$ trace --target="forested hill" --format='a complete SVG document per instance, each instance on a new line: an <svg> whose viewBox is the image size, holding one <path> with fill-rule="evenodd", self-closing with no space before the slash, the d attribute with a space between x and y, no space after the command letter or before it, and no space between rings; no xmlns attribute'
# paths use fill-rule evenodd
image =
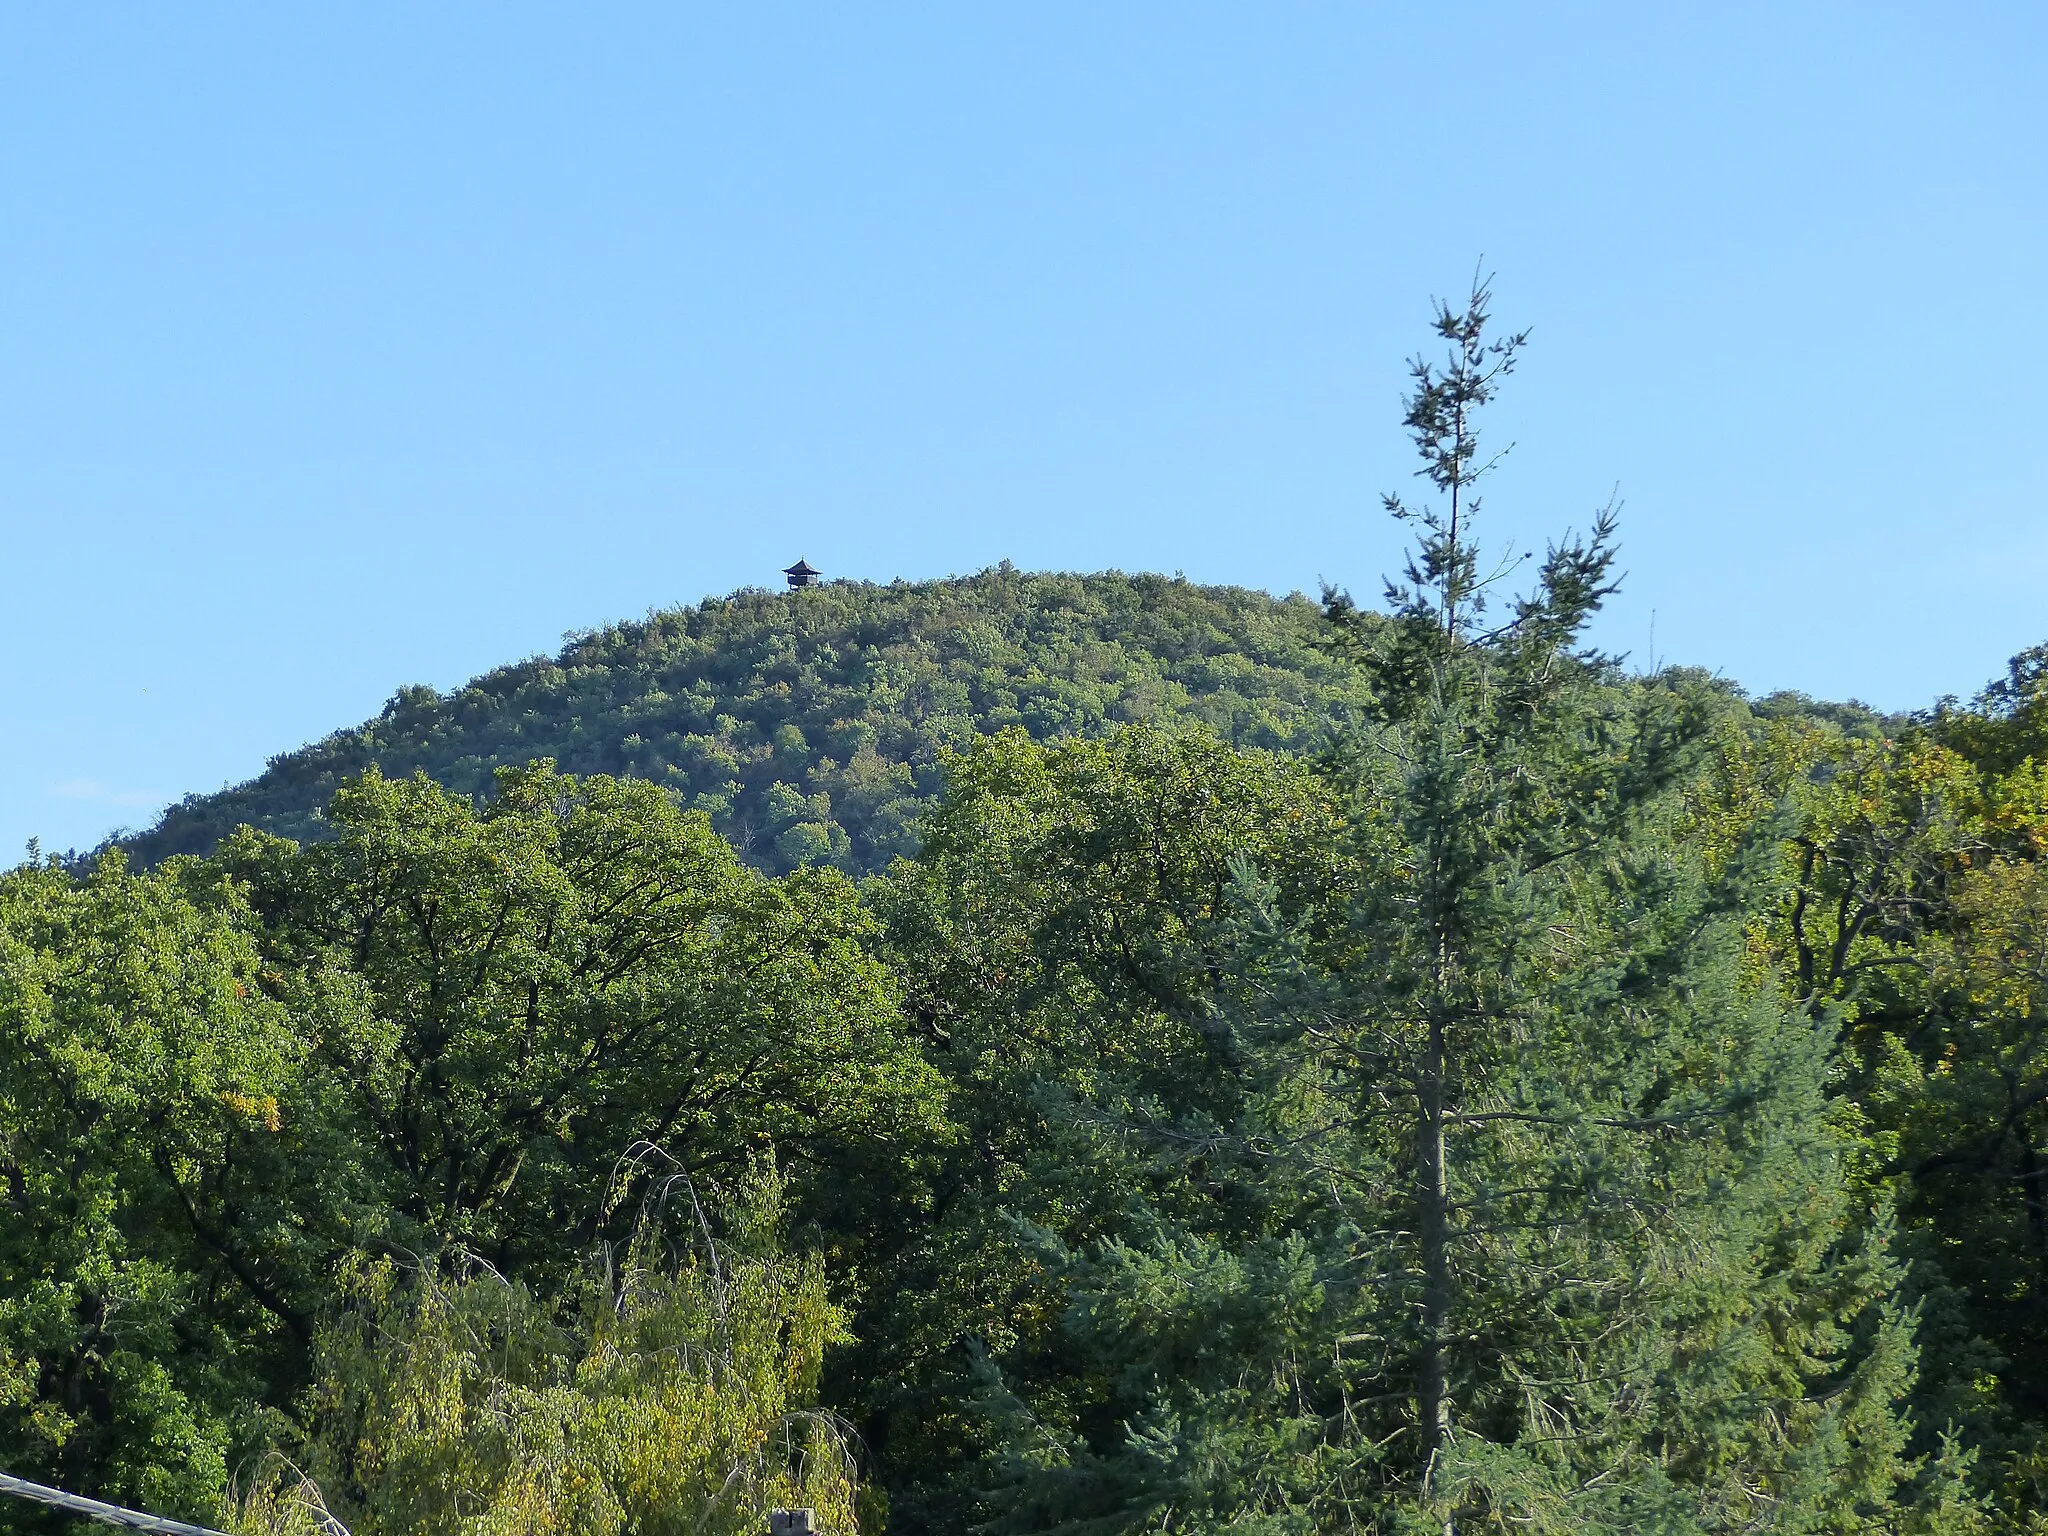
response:
<svg viewBox="0 0 2048 1536"><path fill-rule="evenodd" d="M277 761L253 784L176 807L135 849L0 873L0 1461L18 1475L259 1536L439 1536L450 1530L755 1536L784 1507L846 1536L1575 1531L1604 1535L2044 1536L2048 1506L2048 646L2024 653L1979 698L1906 719L1738 689L1684 667L1636 677L1587 648L1618 555L1613 515L1553 544L1510 609L1481 613L1468 495L1486 462L1471 422L1521 342L1487 340L1484 287L1436 321L1448 360L1416 364L1406 420L1448 513L1393 504L1417 541L1383 613L1144 576L981 575L957 582L746 593L596 632L459 690L403 689L381 718Z"/></svg>
<svg viewBox="0 0 2048 1536"><path fill-rule="evenodd" d="M1096 734L1117 722L1166 716L1202 721L1236 745L1307 747L1364 703L1355 670L1317 648L1321 609L1309 600L1149 575L1024 574L1005 566L958 580L886 585L838 582L797 592L748 591L574 637L558 656L500 668L445 696L426 686L401 689L379 717L272 760L260 778L214 794L189 796L127 846L147 864L177 853L205 854L241 823L304 841L323 837L322 811L341 782L374 764L389 778L421 770L453 790L487 793L496 767L549 757L569 772L635 775L665 785L704 810L749 861L772 872L819 862L867 872L912 849L914 820L935 794L942 748L1014 725L1039 739Z"/></svg>

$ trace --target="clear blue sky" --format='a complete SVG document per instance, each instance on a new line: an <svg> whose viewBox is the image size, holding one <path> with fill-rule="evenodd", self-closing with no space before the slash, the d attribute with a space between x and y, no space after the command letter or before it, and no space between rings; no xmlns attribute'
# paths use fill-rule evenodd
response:
<svg viewBox="0 0 2048 1536"><path fill-rule="evenodd" d="M1481 252L1497 274L1498 314L1535 334L1495 432L1518 443L1489 500L1499 537L1540 541L1621 490L1629 583L1601 638L1700 665L1745 683L1908 708L1980 686L2015 649L2048 638L2043 269L2048 231L2048 10L2034 4L1390 5L219 5L191 2L0 8L0 848L85 846L178 795L253 775L268 757L374 713L400 683L452 684L600 622L761 582L801 555L834 576L931 578L1009 559L1024 567L1154 569L1287 591L1330 578L1370 593L1399 550L1376 497L1409 481L1397 403L1433 294L1457 291Z"/></svg>

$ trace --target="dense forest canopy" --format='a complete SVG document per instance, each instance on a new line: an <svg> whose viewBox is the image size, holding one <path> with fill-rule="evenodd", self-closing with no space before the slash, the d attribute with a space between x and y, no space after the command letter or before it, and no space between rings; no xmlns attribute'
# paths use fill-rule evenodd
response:
<svg viewBox="0 0 2048 1536"><path fill-rule="evenodd" d="M407 1536L760 1532L769 1507L809 1505L831 1533L2042 1532L2048 1503L2048 651L2026 653L1976 699L1906 718L1741 691L1685 668L1643 676L1584 641L1613 580L1616 523L1600 513L1504 586L1473 535L1485 465L1477 424L1522 344L1489 330L1483 291L1442 313L1408 401L1424 496L1389 500L1417 538L1376 610L1135 577L986 574L961 582L747 594L609 629L445 698L426 691L89 860L36 859L0 877L0 1468L257 1536Z"/></svg>
<svg viewBox="0 0 2048 1536"><path fill-rule="evenodd" d="M206 854L241 824L301 840L324 838L326 802L345 780L374 765L392 779L422 771L456 792L488 795L496 767L549 757L566 772L644 777L705 812L749 862L772 873L819 863L867 874L916 849L915 819L938 795L945 750L1013 726L1040 740L1100 733L1123 721L1196 720L1236 745L1310 750L1361 717L1366 698L1353 669L1320 650L1321 609L1307 600L1152 576L1024 574L1004 566L961 580L883 585L838 581L795 592L748 591L573 638L557 657L500 669L445 697L424 686L401 689L379 718L274 760L256 781L209 796L191 796L127 845L146 863L177 853Z"/></svg>

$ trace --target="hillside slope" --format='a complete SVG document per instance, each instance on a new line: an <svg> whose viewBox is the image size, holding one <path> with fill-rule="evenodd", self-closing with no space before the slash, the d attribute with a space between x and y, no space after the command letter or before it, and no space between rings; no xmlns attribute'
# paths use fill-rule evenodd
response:
<svg viewBox="0 0 2048 1536"><path fill-rule="evenodd" d="M629 774L657 781L705 811L748 860L772 871L823 861L860 873L911 850L915 818L938 788L938 757L947 744L1016 725L1038 738L1094 733L1118 721L1165 717L1199 720L1238 744L1305 748L1365 703L1354 669L1318 650L1319 607L1309 600L1149 575L1024 574L1003 566L959 580L886 586L840 581L799 592L749 591L575 637L558 656L496 669L448 696L420 687L401 689L379 717L273 760L258 779L214 794L188 797L127 845L142 862L206 851L242 822L300 840L322 837L321 809L341 780L374 764L389 777L420 771L463 793L487 794L496 766L550 756L569 772Z"/></svg>

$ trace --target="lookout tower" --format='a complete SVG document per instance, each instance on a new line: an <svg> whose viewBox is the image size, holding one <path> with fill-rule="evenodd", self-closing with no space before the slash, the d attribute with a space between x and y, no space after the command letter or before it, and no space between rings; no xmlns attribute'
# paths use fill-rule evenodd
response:
<svg viewBox="0 0 2048 1536"><path fill-rule="evenodd" d="M805 588L814 585L822 573L800 559L797 563L783 570L791 589Z"/></svg>

